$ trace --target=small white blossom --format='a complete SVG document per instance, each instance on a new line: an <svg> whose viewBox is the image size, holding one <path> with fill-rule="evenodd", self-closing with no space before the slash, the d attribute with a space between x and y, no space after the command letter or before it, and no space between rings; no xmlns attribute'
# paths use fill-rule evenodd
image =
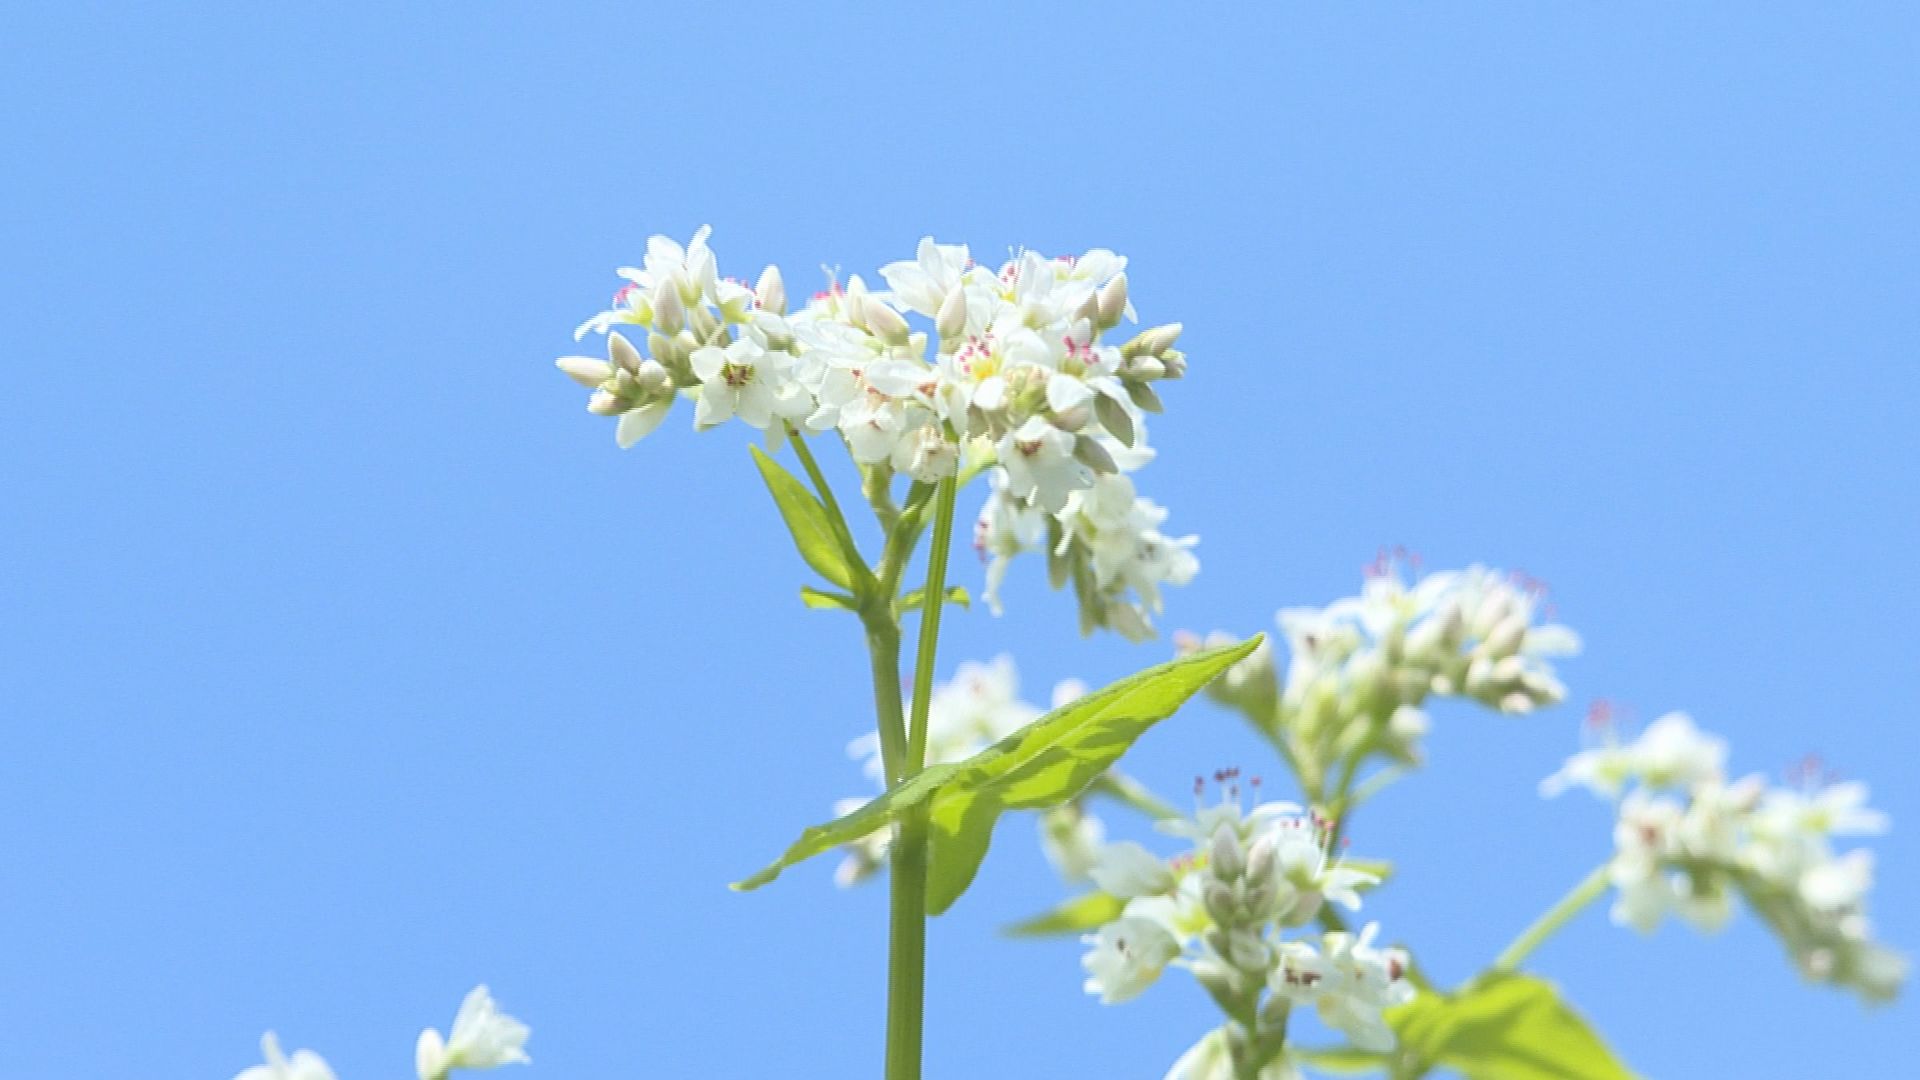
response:
<svg viewBox="0 0 1920 1080"><path fill-rule="evenodd" d="M1087 973L1085 992L1098 996L1103 1004L1117 1004L1136 997L1155 982L1165 968L1180 952L1179 942L1155 920L1135 917L1123 917L1102 927L1099 933L1084 936L1082 941L1093 947L1082 960Z"/></svg>
<svg viewBox="0 0 1920 1080"><path fill-rule="evenodd" d="M1100 849L1090 870L1090 877L1100 889L1115 896L1129 899L1167 893L1177 884L1176 877L1163 861L1136 842L1127 841L1116 844L1110 844Z"/></svg>
<svg viewBox="0 0 1920 1080"><path fill-rule="evenodd" d="M236 1075L235 1080L335 1080L335 1075L326 1062L315 1052L304 1049L298 1050L290 1057L283 1053L276 1035L269 1031L261 1039L261 1051L265 1063L244 1069Z"/></svg>
<svg viewBox="0 0 1920 1080"><path fill-rule="evenodd" d="M461 1004L449 1034L444 1040L435 1028L422 1030L416 1045L416 1067L419 1080L443 1080L453 1069L488 1069L508 1064L522 1064L530 1062L523 1048L530 1033L528 1026L501 1011L483 984L469 992Z"/></svg>

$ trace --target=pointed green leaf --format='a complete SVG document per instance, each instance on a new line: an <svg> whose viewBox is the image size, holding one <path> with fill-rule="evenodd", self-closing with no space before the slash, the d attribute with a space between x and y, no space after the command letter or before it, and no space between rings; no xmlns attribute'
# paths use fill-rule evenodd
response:
<svg viewBox="0 0 1920 1080"><path fill-rule="evenodd" d="M1259 636L1248 641L1192 654L1137 673L1052 711L963 762L935 765L843 818L806 829L778 860L733 887L745 891L767 884L788 867L898 821L909 812L924 811L930 824L929 912L943 913L969 885L987 851L994 823L1006 809L1041 809L1065 803L1079 794L1152 725L1169 716L1221 672L1259 646Z"/></svg>
<svg viewBox="0 0 1920 1080"><path fill-rule="evenodd" d="M796 478L758 447L754 445L751 450L756 464L802 557L808 565L830 582L847 589L853 588L853 574L842 553L827 512L815 496Z"/></svg>
<svg viewBox="0 0 1920 1080"><path fill-rule="evenodd" d="M1413 1002L1387 1014L1402 1046L1428 1064L1452 1069L1470 1080L1632 1080L1633 1076L1582 1018L1563 1002L1552 984L1528 975L1504 974L1483 978L1452 994L1423 994Z"/></svg>
<svg viewBox="0 0 1920 1080"><path fill-rule="evenodd" d="M897 610L903 613L921 609L924 605L924 589L913 589L901 597L897 604ZM970 595L964 587L955 585L948 588L945 594L946 598L945 603L953 604L965 609L970 607Z"/></svg>
<svg viewBox="0 0 1920 1080"><path fill-rule="evenodd" d="M808 608L830 610L840 609L857 611L858 605L853 595L815 589L804 585L800 590L801 600Z"/></svg>
<svg viewBox="0 0 1920 1080"><path fill-rule="evenodd" d="M1068 900L1049 911L1003 928L1003 934L1014 937L1034 937L1084 933L1096 929L1120 917L1126 905L1127 900L1096 890Z"/></svg>

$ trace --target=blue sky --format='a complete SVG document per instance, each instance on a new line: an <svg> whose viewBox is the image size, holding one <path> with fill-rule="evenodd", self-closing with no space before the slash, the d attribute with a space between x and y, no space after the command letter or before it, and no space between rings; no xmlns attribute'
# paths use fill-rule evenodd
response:
<svg viewBox="0 0 1920 1080"><path fill-rule="evenodd" d="M0 1076L226 1077L250 1062L261 1029L324 1051L345 1078L406 1074L414 1035L481 979L533 1026L537 1077L873 1075L879 1060L884 890L835 893L824 861L749 897L723 889L863 781L842 750L867 715L856 627L793 600L801 579L735 433L666 432L624 455L550 362L651 234L712 223L724 270L870 271L931 233L976 249L1121 250L1144 318L1183 321L1192 368L1153 434L1162 456L1142 481L1202 543L1203 575L1171 599L1170 627L1265 629L1275 608L1345 596L1377 547L1405 543L1436 566L1486 561L1541 576L1587 643L1568 707L1522 721L1442 711L1425 771L1354 822L1354 851L1397 858L1401 875L1373 909L1443 979L1465 977L1608 850L1606 810L1576 799L1540 804L1533 785L1573 747L1584 702L1604 696L1649 717L1679 707L1733 738L1735 768L1776 771L1809 752L1872 784L1896 825L1879 847L1878 922L1894 943L1920 947L1913 622L1920 325L1920 15L1907 5L812 6L648 5L22 6L8 14L0 246L13 268L0 295L0 733ZM1642 941L1592 914L1539 954L1538 963L1648 1076L1892 1075L1914 1005L1873 1012L1803 985L1751 919L1709 939L1673 927ZM1022 822L1008 824L977 888L932 929L928 1076L1154 1076L1212 1021L1202 994L1176 979L1118 1010L1083 997L1074 945L1004 942L994 928L1059 896ZM1013 652L1038 696L1059 677L1115 678L1166 650L1073 636L1070 601L1017 567L1007 616L955 615L946 662ZM1273 768L1225 713L1196 707L1150 735L1129 761L1167 791L1223 764Z"/></svg>

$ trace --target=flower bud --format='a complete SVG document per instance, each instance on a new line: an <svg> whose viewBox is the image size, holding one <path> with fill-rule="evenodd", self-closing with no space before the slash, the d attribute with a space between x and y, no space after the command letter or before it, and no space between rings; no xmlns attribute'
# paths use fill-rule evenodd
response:
<svg viewBox="0 0 1920 1080"><path fill-rule="evenodd" d="M1165 373L1164 377L1168 379L1179 379L1184 377L1187 369L1187 361L1184 353L1178 350L1168 349L1160 353L1158 358L1163 366Z"/></svg>
<svg viewBox="0 0 1920 1080"><path fill-rule="evenodd" d="M1246 869L1246 860L1238 829L1230 825L1222 825L1213 835L1209 850L1210 859L1209 870L1214 876L1227 881L1237 879Z"/></svg>
<svg viewBox="0 0 1920 1080"><path fill-rule="evenodd" d="M1510 656L1518 651L1524 640L1528 622L1522 615L1515 613L1508 615L1497 624L1489 634L1486 643L1488 650L1497 656L1504 657Z"/></svg>
<svg viewBox="0 0 1920 1080"><path fill-rule="evenodd" d="M617 333L609 333L608 338L609 357L613 364L631 374L639 370L642 359L638 352L625 337Z"/></svg>
<svg viewBox="0 0 1920 1080"><path fill-rule="evenodd" d="M892 346L907 345L911 333L909 325L899 313L883 302L868 296L862 306L869 332Z"/></svg>
<svg viewBox="0 0 1920 1080"><path fill-rule="evenodd" d="M615 416L628 410L629 405L611 391L601 390L593 394L588 405L588 411L596 415L607 416Z"/></svg>
<svg viewBox="0 0 1920 1080"><path fill-rule="evenodd" d="M570 356L556 359L556 366L564 373L581 385L590 388L598 388L612 373L612 367L607 361L581 356Z"/></svg>
<svg viewBox="0 0 1920 1080"><path fill-rule="evenodd" d="M697 339L707 343L724 346L726 342L723 325L713 311L703 305L697 305L687 310L689 328Z"/></svg>
<svg viewBox="0 0 1920 1080"><path fill-rule="evenodd" d="M1118 324L1123 316L1128 303L1128 283L1126 275L1122 272L1116 275L1097 292L1098 323L1103 329L1110 328Z"/></svg>
<svg viewBox="0 0 1920 1080"><path fill-rule="evenodd" d="M754 288L757 305L763 310L783 315L787 312L787 297L782 276L777 266L769 264L763 271Z"/></svg>
<svg viewBox="0 0 1920 1080"><path fill-rule="evenodd" d="M1148 356L1160 356L1173 346L1183 328L1179 322L1156 327L1142 332L1120 347L1123 357Z"/></svg>
<svg viewBox="0 0 1920 1080"><path fill-rule="evenodd" d="M964 287L957 286L950 291L939 307L936 317L936 329L942 340L943 351L950 351L959 344L959 340L966 333L968 312Z"/></svg>
<svg viewBox="0 0 1920 1080"><path fill-rule="evenodd" d="M1245 873L1248 878L1257 883L1265 882L1274 870L1277 852L1277 840L1270 831L1263 834L1252 843L1247 852Z"/></svg>
<svg viewBox="0 0 1920 1080"><path fill-rule="evenodd" d="M686 326L686 307L673 283L669 281L655 291L653 307L653 324L661 332L668 335L676 334Z"/></svg>
<svg viewBox="0 0 1920 1080"><path fill-rule="evenodd" d="M1209 878L1202 889L1202 898L1204 906L1208 913L1216 922L1224 925L1233 922L1238 916L1233 890L1220 880Z"/></svg>

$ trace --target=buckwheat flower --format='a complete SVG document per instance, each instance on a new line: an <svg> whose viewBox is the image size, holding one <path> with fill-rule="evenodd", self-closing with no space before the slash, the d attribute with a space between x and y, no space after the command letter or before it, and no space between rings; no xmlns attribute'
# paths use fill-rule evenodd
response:
<svg viewBox="0 0 1920 1080"><path fill-rule="evenodd" d="M794 377L794 360L788 353L768 349L764 335L752 331L723 348L708 346L692 352L690 364L701 385L695 416L696 426L709 429L737 415L744 423L763 430L778 419L799 420L813 412L816 404Z"/></svg>
<svg viewBox="0 0 1920 1080"><path fill-rule="evenodd" d="M1653 787L1684 787L1718 778L1724 770L1727 748L1725 740L1702 733L1686 713L1670 712L1656 719L1633 744L1634 770L1638 777Z"/></svg>
<svg viewBox="0 0 1920 1080"><path fill-rule="evenodd" d="M289 1057L283 1054L276 1035L270 1031L261 1037L261 1049L265 1062L245 1069L236 1075L235 1080L335 1080L335 1074L324 1060L311 1050L301 1049Z"/></svg>
<svg viewBox="0 0 1920 1080"><path fill-rule="evenodd" d="M963 276L972 263L966 245L939 245L931 237L923 237L919 243L914 260L890 263L882 267L880 272L896 300L907 309L930 318L937 316L948 296L960 287Z"/></svg>
<svg viewBox="0 0 1920 1080"><path fill-rule="evenodd" d="M1097 886L1107 893L1128 899L1166 893L1176 886L1176 879L1164 862L1136 842L1128 841L1108 845L1099 850L1089 873Z"/></svg>
<svg viewBox="0 0 1920 1080"><path fill-rule="evenodd" d="M1018 429L1003 436L998 445L1001 465L1006 470L1009 490L1014 497L1031 500L1051 513L1058 514L1064 509L1069 494L1091 485L1094 475L1092 470L1075 457L1075 437L1038 417L1029 417Z"/></svg>
<svg viewBox="0 0 1920 1080"><path fill-rule="evenodd" d="M1180 952L1180 945L1167 930L1153 920L1134 917L1123 917L1102 927L1098 933L1084 936L1081 940L1092 947L1081 962L1088 973L1084 988L1088 994L1098 995L1102 1004L1118 1004L1136 997L1155 982L1166 967Z"/></svg>
<svg viewBox="0 0 1920 1080"><path fill-rule="evenodd" d="M1415 989L1403 978L1407 961L1400 950L1376 950L1371 945L1378 931L1378 923L1369 923L1358 936L1336 932L1323 935L1325 977L1321 980L1313 1003L1323 1021L1343 1032L1358 1048L1378 1052L1390 1051L1395 1046L1394 1034L1381 1015L1385 1009L1412 1001Z"/></svg>
<svg viewBox="0 0 1920 1080"><path fill-rule="evenodd" d="M1867 785L1857 782L1842 782L1806 790L1783 788L1768 790L1761 806L1762 827L1777 834L1824 838L1828 836L1875 835L1885 832L1888 826L1888 816L1865 805L1869 796Z"/></svg>
<svg viewBox="0 0 1920 1080"><path fill-rule="evenodd" d="M499 1011L487 988L482 985L469 992L460 1006L448 1037L444 1041L437 1029L429 1028L422 1031L416 1046L416 1066L419 1080L443 1080L453 1069L488 1069L503 1065L530 1062L523 1048L531 1030L524 1023Z"/></svg>

